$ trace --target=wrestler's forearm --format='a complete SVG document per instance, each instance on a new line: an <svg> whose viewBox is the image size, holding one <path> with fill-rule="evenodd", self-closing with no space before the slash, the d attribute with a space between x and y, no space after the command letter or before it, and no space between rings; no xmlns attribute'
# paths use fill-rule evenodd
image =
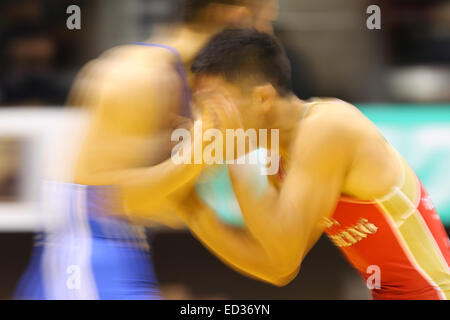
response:
<svg viewBox="0 0 450 320"><path fill-rule="evenodd" d="M219 258L234 269L247 276L279 286L285 285L291 281L296 275L291 272L285 272L282 268L282 264L269 256L258 242L245 230L241 230L227 226L219 221L217 218L209 209L205 208L200 212L195 213L195 218L185 220L192 233L211 251Z"/></svg>
<svg viewBox="0 0 450 320"><path fill-rule="evenodd" d="M304 257L321 235L321 222L332 213L338 199L342 182L342 172L331 173L326 175L317 175L313 170L309 173L299 172L294 169L290 170L290 175L285 180L280 192L273 188L262 198L255 197L251 192L251 180L237 167L232 167L229 172L237 198L243 215L250 232L261 244L269 254L283 262L287 268L293 269L300 265Z"/></svg>
<svg viewBox="0 0 450 320"><path fill-rule="evenodd" d="M283 234L282 227L285 222L275 218L275 213L278 200L278 194L273 189L269 189L263 197L256 198L250 191L254 188L252 177L247 176L244 167L234 166L229 166L230 177L233 185L234 190L247 226L252 235L264 246L269 253L276 256L276 245L274 246L274 242L279 241Z"/></svg>
<svg viewBox="0 0 450 320"><path fill-rule="evenodd" d="M155 198L167 196L198 176L202 169L202 165L186 164L176 164L170 159L162 163L151 167L141 168L122 170L115 173L113 172L109 173L113 184L121 186L125 191L140 190L145 191L148 195L149 198Z"/></svg>
<svg viewBox="0 0 450 320"><path fill-rule="evenodd" d="M302 260L314 243L311 236L316 228L315 219L314 215L307 215L301 213L303 212L309 212L305 209L300 210L293 201L287 201L285 197L279 192L273 188L269 188L264 197L257 197L250 192L254 186L252 186L252 178L246 175L239 166L230 166L230 175L235 193L237 198L244 218L249 231L258 241L272 258L282 263L286 270L294 270L301 264Z"/></svg>
<svg viewBox="0 0 450 320"><path fill-rule="evenodd" d="M128 194L139 193L144 194L147 201L164 198L176 191L187 183L196 179L201 172L203 167L203 163L196 163L194 157L195 152L190 152L191 159L184 159L183 154L189 154L188 147L192 150L202 144L201 135L194 135L195 139L186 147L173 154L170 158L156 165L146 167L110 169L98 172L94 172L83 170L79 171L89 172L89 181L93 181L95 185L111 185L118 186L122 191ZM176 162L175 156L178 158Z"/></svg>

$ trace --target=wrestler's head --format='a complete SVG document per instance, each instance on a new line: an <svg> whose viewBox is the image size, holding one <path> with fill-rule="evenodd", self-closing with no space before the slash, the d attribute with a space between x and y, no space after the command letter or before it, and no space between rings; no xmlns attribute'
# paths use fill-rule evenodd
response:
<svg viewBox="0 0 450 320"><path fill-rule="evenodd" d="M281 44L272 35L252 29L227 29L214 37L200 52L192 65L192 71L196 76L194 90L198 98L203 95L220 94L221 99L225 99L237 108L242 117L244 128L274 128L277 124L273 124L275 109L285 100L293 96L291 88L291 70L290 63Z"/></svg>

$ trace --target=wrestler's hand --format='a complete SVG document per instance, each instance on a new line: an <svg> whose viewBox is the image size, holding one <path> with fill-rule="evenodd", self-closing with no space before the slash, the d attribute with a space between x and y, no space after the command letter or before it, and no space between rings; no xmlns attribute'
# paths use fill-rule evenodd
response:
<svg viewBox="0 0 450 320"><path fill-rule="evenodd" d="M222 142L223 148L222 153L224 161L227 156L226 148L227 144L226 137L226 129L243 129L243 123L241 114L233 101L222 92L216 90L214 91L203 91L197 92L194 96L194 102L202 120L204 133L209 129L216 129L222 134ZM213 141L203 141L209 144ZM237 154L234 158L237 158Z"/></svg>
<svg viewBox="0 0 450 320"><path fill-rule="evenodd" d="M212 91L202 91L196 92L193 98L197 109L200 113L201 118L204 126L204 130L212 128L219 129L224 135L226 129L234 129L243 128L243 124L241 115L237 107L226 94L217 90Z"/></svg>

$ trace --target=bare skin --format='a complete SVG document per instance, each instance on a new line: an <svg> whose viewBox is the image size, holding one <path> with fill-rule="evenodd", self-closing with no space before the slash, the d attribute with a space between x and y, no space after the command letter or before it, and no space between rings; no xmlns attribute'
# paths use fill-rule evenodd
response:
<svg viewBox="0 0 450 320"><path fill-rule="evenodd" d="M172 200L168 201L168 195L174 196L175 190L179 198L190 190L203 165L175 165L170 158L173 145L170 139L172 131L180 126L188 128L192 125L192 120L179 117L180 112L182 84L179 74L174 69L175 55L166 49L135 45L128 45L112 49L87 65L81 72L70 95L69 105L88 106L90 118L86 136L83 141L72 179L77 183L85 185L113 185L120 188L124 204L122 208L117 208L117 214L132 219L155 220L173 227L182 227L182 223L177 216L172 213ZM146 42L168 45L177 50L187 71L196 54L212 36L231 23L248 24L252 7L230 6L212 3L206 10L201 23L180 26L157 34ZM204 131L215 125L212 113L210 117L201 114ZM263 17L257 21L261 24L270 29L272 21ZM199 140L192 144L204 143Z"/></svg>
<svg viewBox="0 0 450 320"><path fill-rule="evenodd" d="M304 258L323 232L322 219L331 216L341 195L346 195L363 200L373 200L388 194L400 181L402 168L397 153L384 139L375 126L352 105L338 100L323 100L317 103L302 121L302 117L308 105L294 96L280 97L270 84L250 89L252 94L243 94L242 90L220 78L208 77L198 81L201 90L219 90L227 93L229 103L249 116L244 120L247 128L280 128L280 150L285 166L285 179L271 186L264 198L257 198L251 192L254 181L245 165L228 166L234 189L248 228L241 230L229 227L220 222L209 209L194 197L194 210L185 207L183 218L200 241L231 267L245 274L280 286L289 283L298 272Z"/></svg>

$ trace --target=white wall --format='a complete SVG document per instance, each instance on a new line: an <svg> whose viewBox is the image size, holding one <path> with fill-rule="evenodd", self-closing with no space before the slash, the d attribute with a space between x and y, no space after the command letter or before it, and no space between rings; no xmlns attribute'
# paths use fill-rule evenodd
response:
<svg viewBox="0 0 450 320"><path fill-rule="evenodd" d="M42 185L43 179L68 179L67 173L71 171L80 140L79 133L84 132L79 128L84 125L86 120L83 114L76 110L56 108L22 108L0 109L0 137L13 137L25 142L25 151L23 159L22 175L19 201L13 202L0 202L0 231L31 231L41 228L42 214L40 210Z"/></svg>

